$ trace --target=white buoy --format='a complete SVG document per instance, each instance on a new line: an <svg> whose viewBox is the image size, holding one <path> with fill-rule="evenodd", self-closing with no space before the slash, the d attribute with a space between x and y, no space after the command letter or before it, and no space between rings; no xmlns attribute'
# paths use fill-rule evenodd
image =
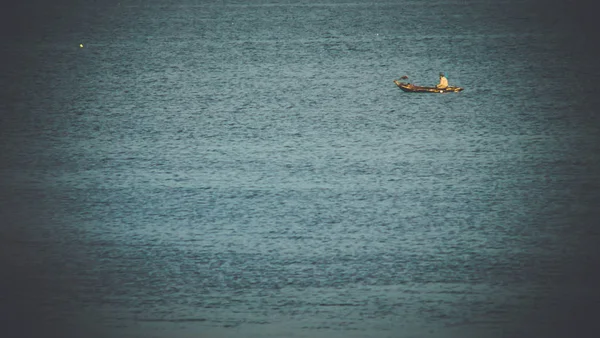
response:
<svg viewBox="0 0 600 338"><path fill-rule="evenodd" d="M82 48L84 47L83 44L79 44L79 47Z"/></svg>

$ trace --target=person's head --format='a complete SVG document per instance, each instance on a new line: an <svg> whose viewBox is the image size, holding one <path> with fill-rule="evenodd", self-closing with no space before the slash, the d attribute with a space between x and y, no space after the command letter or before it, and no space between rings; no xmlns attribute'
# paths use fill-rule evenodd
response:
<svg viewBox="0 0 600 338"><path fill-rule="evenodd" d="M440 77L444 77L445 76L443 72L440 72L439 75Z"/></svg>

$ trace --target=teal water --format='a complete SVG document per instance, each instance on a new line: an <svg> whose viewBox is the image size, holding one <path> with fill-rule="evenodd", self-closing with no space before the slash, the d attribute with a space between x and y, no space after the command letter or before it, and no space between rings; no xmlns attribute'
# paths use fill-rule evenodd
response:
<svg viewBox="0 0 600 338"><path fill-rule="evenodd" d="M23 25L2 49L4 55L0 123L0 244L4 269L2 317L15 328L15 337L73 336L126 337L550 337L561 337L596 328L592 314L598 303L598 234L600 165L600 127L594 83L599 73L584 14L528 1L396 1L367 3L346 1L284 1L214 2L183 0L61 4L26 11L37 26ZM440 95L403 93L391 81L405 74L416 84L434 85L440 70L464 92Z"/></svg>

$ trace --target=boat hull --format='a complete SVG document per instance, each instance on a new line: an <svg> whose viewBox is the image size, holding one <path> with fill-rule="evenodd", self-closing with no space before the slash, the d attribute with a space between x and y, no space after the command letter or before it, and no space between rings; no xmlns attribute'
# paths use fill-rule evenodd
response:
<svg viewBox="0 0 600 338"><path fill-rule="evenodd" d="M401 82L395 79L394 82L399 88L405 92L429 93L442 93L455 92L459 92L464 89L460 87L450 86L446 88L442 89L435 87L416 86L416 85Z"/></svg>

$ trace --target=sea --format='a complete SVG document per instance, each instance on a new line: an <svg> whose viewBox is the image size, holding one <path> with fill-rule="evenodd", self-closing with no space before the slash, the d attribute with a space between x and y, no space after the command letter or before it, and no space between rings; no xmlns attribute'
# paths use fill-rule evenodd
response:
<svg viewBox="0 0 600 338"><path fill-rule="evenodd" d="M4 337L229 338L441 338L598 337L600 302L600 67L594 13L582 2L521 0L409 0L367 1L345 0L169 0L45 1L23 0L3 9L0 92L0 321ZM404 93L393 83L403 75L416 85L435 85L441 71L462 93Z"/></svg>

